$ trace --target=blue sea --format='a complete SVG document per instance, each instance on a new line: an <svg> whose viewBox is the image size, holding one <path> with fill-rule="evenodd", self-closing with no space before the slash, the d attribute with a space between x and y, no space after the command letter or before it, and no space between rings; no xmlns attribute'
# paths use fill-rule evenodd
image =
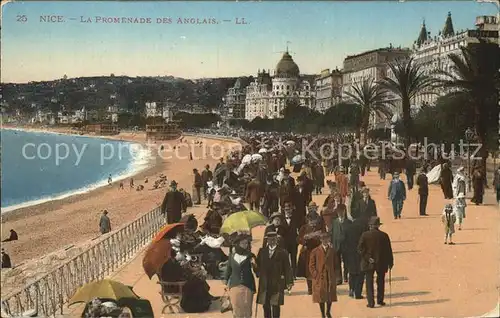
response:
<svg viewBox="0 0 500 318"><path fill-rule="evenodd" d="M28 206L87 192L96 188L107 184L109 174L114 181L126 178L147 167L151 158L151 154L146 147L135 143L80 136L41 132L31 132L9 129L1 129L1 209L3 213Z"/></svg>

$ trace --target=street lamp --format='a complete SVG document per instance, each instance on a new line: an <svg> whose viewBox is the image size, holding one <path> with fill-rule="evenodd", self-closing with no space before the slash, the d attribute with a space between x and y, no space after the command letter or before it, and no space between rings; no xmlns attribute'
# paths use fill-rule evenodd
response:
<svg viewBox="0 0 500 318"><path fill-rule="evenodd" d="M467 179L468 183L468 191L470 191L471 187L471 160L470 147L470 143L473 139L475 135L474 131L470 128L466 128L468 129L465 132L465 136L467 143L467 147L468 167L468 175Z"/></svg>

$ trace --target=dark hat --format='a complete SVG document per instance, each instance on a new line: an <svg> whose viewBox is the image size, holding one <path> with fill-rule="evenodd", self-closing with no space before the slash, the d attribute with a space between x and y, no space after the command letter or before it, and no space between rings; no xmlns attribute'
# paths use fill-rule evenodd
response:
<svg viewBox="0 0 500 318"><path fill-rule="evenodd" d="M370 191L370 189L368 188L363 188L361 191L361 193L369 193Z"/></svg>
<svg viewBox="0 0 500 318"><path fill-rule="evenodd" d="M366 185L364 181L359 181L359 187L365 187Z"/></svg>
<svg viewBox="0 0 500 318"><path fill-rule="evenodd" d="M108 212L105 208L103 211L103 214L108 214Z"/></svg>
<svg viewBox="0 0 500 318"><path fill-rule="evenodd" d="M278 233L274 231L269 231L271 232L267 232L265 236L266 238L270 238L277 237L278 235Z"/></svg>
<svg viewBox="0 0 500 318"><path fill-rule="evenodd" d="M453 210L453 206L450 204L446 204L445 209L445 211L452 211Z"/></svg>
<svg viewBox="0 0 500 318"><path fill-rule="evenodd" d="M250 234L242 233L233 233L232 236L234 235L233 242L236 244L241 241L244 240L249 240L249 242L252 238Z"/></svg>
<svg viewBox="0 0 500 318"><path fill-rule="evenodd" d="M274 214L273 212L269 218L269 220L272 220L277 217L280 218L282 217L282 214L279 212L274 212Z"/></svg>
<svg viewBox="0 0 500 318"><path fill-rule="evenodd" d="M371 225L375 225L377 226L382 224L379 217L371 217L368 224Z"/></svg>
<svg viewBox="0 0 500 318"><path fill-rule="evenodd" d="M170 184L170 186L176 186L179 184L174 180L172 180Z"/></svg>

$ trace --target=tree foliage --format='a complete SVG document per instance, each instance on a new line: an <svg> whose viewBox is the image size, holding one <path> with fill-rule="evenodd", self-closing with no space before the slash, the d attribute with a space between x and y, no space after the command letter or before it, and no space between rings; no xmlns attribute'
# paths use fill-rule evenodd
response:
<svg viewBox="0 0 500 318"><path fill-rule="evenodd" d="M411 100L418 94L428 90L432 87L434 80L432 76L426 75L420 66L414 63L413 59L408 59L406 60L398 60L392 63L389 63L389 69L393 76L384 78L380 83L380 86L397 95L401 99L402 115L402 122L405 129L406 145L409 145L414 135L411 114Z"/></svg>
<svg viewBox="0 0 500 318"><path fill-rule="evenodd" d="M353 92L346 92L346 95L352 99L352 103L358 106L360 109L361 114L357 127L359 131L358 136L362 131L364 139L362 143L366 142L369 123L370 118L372 114L376 114L380 116L390 118L392 112L389 106L388 98L389 96L387 91L383 90L379 85L375 84L373 79L369 78L370 79L364 79L362 82L353 84Z"/></svg>

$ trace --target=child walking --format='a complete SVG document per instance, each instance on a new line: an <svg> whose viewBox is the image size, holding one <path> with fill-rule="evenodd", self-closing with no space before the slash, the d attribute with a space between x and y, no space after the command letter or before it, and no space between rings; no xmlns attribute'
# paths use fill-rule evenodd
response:
<svg viewBox="0 0 500 318"><path fill-rule="evenodd" d="M454 208L458 224L458 230L462 230L462 224L463 220L466 216L465 211L466 206L467 206L464 193L460 193L456 196L458 197L455 200L455 204Z"/></svg>
<svg viewBox="0 0 500 318"><path fill-rule="evenodd" d="M445 239L444 244L447 244L454 245L452 238L453 233L455 232L454 225L456 222L456 216L453 212L453 207L451 204L447 204L444 210L442 215L441 220L444 226L445 234ZM448 241L448 237L449 239L449 244Z"/></svg>

